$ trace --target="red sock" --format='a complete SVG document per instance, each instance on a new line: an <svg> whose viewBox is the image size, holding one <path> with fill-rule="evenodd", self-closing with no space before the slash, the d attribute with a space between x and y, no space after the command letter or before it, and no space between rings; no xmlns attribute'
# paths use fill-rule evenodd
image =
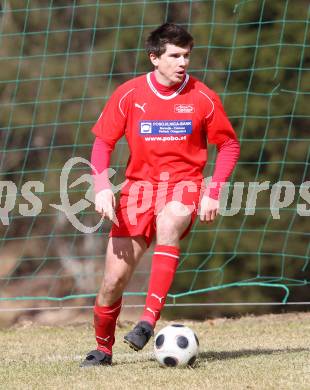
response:
<svg viewBox="0 0 310 390"><path fill-rule="evenodd" d="M148 292L143 314L141 320L149 322L155 327L156 321L160 318L160 313L165 303L167 295L173 281L178 264L179 256L179 248L172 246L160 245L156 245L153 257Z"/></svg>
<svg viewBox="0 0 310 390"><path fill-rule="evenodd" d="M97 344L97 349L106 353L112 355L112 347L114 343L115 339L115 333L116 321L121 309L122 301L122 296L114 304L110 306L98 306L97 299L94 308L94 322L95 332Z"/></svg>

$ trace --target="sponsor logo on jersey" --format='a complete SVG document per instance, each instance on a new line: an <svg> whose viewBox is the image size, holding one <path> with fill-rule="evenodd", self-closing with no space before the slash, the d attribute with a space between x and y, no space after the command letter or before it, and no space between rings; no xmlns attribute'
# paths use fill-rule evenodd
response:
<svg viewBox="0 0 310 390"><path fill-rule="evenodd" d="M177 113L194 113L195 111L195 109L194 104L175 104L174 107L174 112Z"/></svg>
<svg viewBox="0 0 310 390"><path fill-rule="evenodd" d="M139 121L139 131L140 135L157 135L164 136L179 135L192 134L192 120L170 120L160 121L154 120L152 121Z"/></svg>
<svg viewBox="0 0 310 390"><path fill-rule="evenodd" d="M152 122L140 122L140 134L152 134Z"/></svg>

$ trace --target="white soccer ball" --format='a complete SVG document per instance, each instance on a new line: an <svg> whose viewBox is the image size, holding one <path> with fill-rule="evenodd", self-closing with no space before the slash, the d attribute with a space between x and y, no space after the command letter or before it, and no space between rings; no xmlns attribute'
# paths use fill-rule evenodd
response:
<svg viewBox="0 0 310 390"><path fill-rule="evenodd" d="M159 331L155 337L154 346L155 357L162 366L173 367L179 367L192 366L198 357L199 347L199 342L197 336L190 328L180 324L173 324L165 327Z"/></svg>

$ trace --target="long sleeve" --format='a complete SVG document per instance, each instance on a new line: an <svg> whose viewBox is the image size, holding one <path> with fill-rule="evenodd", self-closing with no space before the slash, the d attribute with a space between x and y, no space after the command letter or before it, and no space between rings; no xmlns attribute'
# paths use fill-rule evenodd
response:
<svg viewBox="0 0 310 390"><path fill-rule="evenodd" d="M207 189L208 195L210 198L218 200L219 198L221 188L223 184L227 182L238 160L240 153L240 147L238 141L235 139L230 139L217 146L218 152L215 167L211 182L209 184Z"/></svg>
<svg viewBox="0 0 310 390"><path fill-rule="evenodd" d="M94 189L96 193L97 193L104 189L111 188L111 187L108 175L108 170L110 163L110 158L113 148L105 142L100 138L96 136L92 149L91 158L91 162L93 169L92 173L94 181Z"/></svg>

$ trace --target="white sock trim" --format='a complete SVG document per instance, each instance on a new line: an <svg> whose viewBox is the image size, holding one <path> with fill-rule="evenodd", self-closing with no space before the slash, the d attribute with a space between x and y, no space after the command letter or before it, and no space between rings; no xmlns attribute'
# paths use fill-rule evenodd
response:
<svg viewBox="0 0 310 390"><path fill-rule="evenodd" d="M179 256L165 252L160 252L156 251L155 250L154 255L163 255L171 257L177 259L179 259Z"/></svg>
<svg viewBox="0 0 310 390"><path fill-rule="evenodd" d="M120 309L122 305L122 302L120 305L115 308L111 309L112 310L107 310L103 313L101 314L109 314L115 312L115 311ZM96 307L98 307L100 311L100 308L104 307L106 308L110 306L100 306L96 305Z"/></svg>

